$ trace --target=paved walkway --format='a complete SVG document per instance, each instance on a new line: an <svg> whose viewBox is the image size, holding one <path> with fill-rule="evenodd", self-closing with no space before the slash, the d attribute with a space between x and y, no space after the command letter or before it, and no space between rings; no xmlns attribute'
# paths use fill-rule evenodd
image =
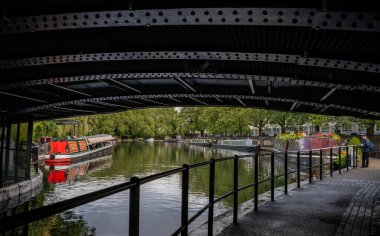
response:
<svg viewBox="0 0 380 236"><path fill-rule="evenodd" d="M322 181L311 184L305 184L299 189L290 190L288 195L283 195L277 198L275 202L267 202L260 206L258 212L250 212L239 218L237 225L231 224L224 229L220 235L232 235L236 236L251 235L356 235L380 235L380 159L370 159L370 168L360 168L347 172L343 172L341 175L335 174L333 178L327 178Z"/></svg>

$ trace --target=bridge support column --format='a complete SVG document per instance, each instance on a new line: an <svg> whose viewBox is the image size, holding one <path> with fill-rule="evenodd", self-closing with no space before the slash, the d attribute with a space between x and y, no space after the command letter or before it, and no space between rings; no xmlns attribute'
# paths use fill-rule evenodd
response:
<svg viewBox="0 0 380 236"><path fill-rule="evenodd" d="M5 122L3 118L1 118L0 129L0 188L4 187L3 186L3 167L4 167L3 163L4 157L5 133Z"/></svg>
<svg viewBox="0 0 380 236"><path fill-rule="evenodd" d="M2 118L0 121L0 188L8 184L12 184L26 179L30 179L30 164L31 152L33 129L33 121L31 117L27 123L22 123L18 121Z"/></svg>

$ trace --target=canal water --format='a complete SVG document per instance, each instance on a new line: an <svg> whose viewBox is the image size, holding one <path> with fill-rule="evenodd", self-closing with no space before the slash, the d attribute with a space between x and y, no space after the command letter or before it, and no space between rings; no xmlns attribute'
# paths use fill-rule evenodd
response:
<svg viewBox="0 0 380 236"><path fill-rule="evenodd" d="M142 177L179 167L185 164L202 162L210 159L246 153L224 149L220 149L173 143L124 142L116 145L113 149L113 154L94 160L64 167L52 166L41 166L44 176L44 183L41 191L36 197L13 209L13 213L54 203L77 196L127 181L132 176ZM81 206L30 224L26 227L22 227L13 232L5 233L10 235L28 232L28 235L128 235L129 201L129 191L125 191ZM181 193L181 174L176 174L145 184L141 186L140 215L140 235L171 235L180 225ZM189 218L206 205L208 201L209 166L190 169L189 206ZM216 162L216 178L215 191L216 197L232 190L233 182L233 161ZM254 163L251 157L239 160L239 187L253 182L253 171ZM215 209L215 216L232 208L232 196L216 204ZM268 178L270 169L268 157L262 157L259 164L260 174L259 179ZM253 192L251 187L249 189L239 192L239 203L252 199ZM189 226L189 232L207 221L207 211ZM276 174L281 174L283 167L280 160L276 164ZM260 192L268 191L270 182L260 185Z"/></svg>

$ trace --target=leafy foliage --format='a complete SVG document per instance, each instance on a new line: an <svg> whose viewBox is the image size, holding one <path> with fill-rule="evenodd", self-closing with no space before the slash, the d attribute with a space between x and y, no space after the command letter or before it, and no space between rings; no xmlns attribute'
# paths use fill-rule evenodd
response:
<svg viewBox="0 0 380 236"><path fill-rule="evenodd" d="M262 136L264 128L269 124L276 124L280 126L283 134L291 130L298 130L303 129L302 125L306 123L310 123L319 127L324 127L332 123L337 127L350 125L354 122L359 122L353 118L343 117L336 117L317 115L310 115L299 113L276 112L262 109L244 108L197 107L175 108L132 110L124 112L109 114L100 114L88 116L74 117L74 120L80 121L80 127L74 131L73 127L69 125L63 126L58 126L52 121L43 121L34 123L34 139L44 136L63 137L76 135L78 136L105 133L128 138L142 137L146 138L150 137L163 138L166 136L183 135L189 135L214 136L218 135L227 136L241 136L250 135L251 130L248 126L253 126L259 129L259 136ZM294 139L297 137L289 136L279 136L278 139ZM364 125L373 124L373 121L360 121L359 124ZM335 140L340 141L340 136L332 136Z"/></svg>
<svg viewBox="0 0 380 236"><path fill-rule="evenodd" d="M280 140L284 142L298 140L303 138L303 134L297 133L294 133L290 134L280 134L276 136L276 139Z"/></svg>

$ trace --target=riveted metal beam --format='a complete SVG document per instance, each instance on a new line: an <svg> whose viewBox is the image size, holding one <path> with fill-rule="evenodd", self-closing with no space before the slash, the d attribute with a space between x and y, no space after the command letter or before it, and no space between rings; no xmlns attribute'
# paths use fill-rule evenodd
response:
<svg viewBox="0 0 380 236"><path fill-rule="evenodd" d="M0 34L10 34L31 32L74 29L102 28L111 27L135 27L168 26L189 25L193 26L200 25L249 25L272 26L301 27L306 27L318 29L362 31L380 31L380 25L378 20L379 16L377 13L357 12L319 11L313 8L184 8L182 9L160 9L105 11L69 13L63 14L33 16L5 19L0 20Z"/></svg>
<svg viewBox="0 0 380 236"><path fill-rule="evenodd" d="M57 110L61 110L69 112L73 113L72 112L90 113L95 113L97 112L93 111L78 109L69 108L58 106L54 106L53 109Z"/></svg>
<svg viewBox="0 0 380 236"><path fill-rule="evenodd" d="M263 81L275 83L281 82L284 83L289 83L293 85L326 88L335 88L340 90L351 91L358 90L368 92L380 93L380 87L360 84L356 85L350 85L334 83L309 80L302 80L291 77L272 76L258 75L236 74L201 73L128 73L126 74L112 74L90 75L66 77L62 77L16 82L6 82L0 83L0 91L2 90L49 84L61 84L79 82L106 81L110 78L116 81L121 80L148 79L157 79L179 77L189 79L211 79L238 80L259 81ZM254 92L251 87L251 92Z"/></svg>
<svg viewBox="0 0 380 236"><path fill-rule="evenodd" d="M331 90L320 99L320 101L324 101L325 100L336 91L336 88L332 88Z"/></svg>
<svg viewBox="0 0 380 236"><path fill-rule="evenodd" d="M68 101L49 104L28 108L22 109L8 113L11 115L16 115L40 111L41 110L57 109L59 107L84 103L96 101L107 101L122 100L137 99L165 106L167 106L167 104L162 103L154 101L151 99L174 98L191 98L200 99L204 98L235 99L237 98L246 100L250 100L267 101L269 104L269 101L291 103L295 103L299 104L318 108L327 106L326 104L311 102L304 101L293 99L260 96L244 95L237 95L215 94L156 94L152 95L139 95L117 96L106 97L96 98L90 98ZM380 112L374 111L370 111L358 108L345 106L334 104L329 104L328 106L334 108L342 110L360 113L368 113L375 116L380 116ZM143 103L141 107L145 107Z"/></svg>
<svg viewBox="0 0 380 236"><path fill-rule="evenodd" d="M295 101L290 109L290 111L293 111L295 108L297 104Z"/></svg>
<svg viewBox="0 0 380 236"><path fill-rule="evenodd" d="M106 106L107 107L115 107L128 108L132 108L129 106L120 105L108 102L100 101L94 101L94 103L95 103Z"/></svg>
<svg viewBox="0 0 380 236"><path fill-rule="evenodd" d="M138 99L145 101L152 103L153 103L164 106L168 106L168 104L163 103L155 101L154 100L142 97Z"/></svg>
<svg viewBox="0 0 380 236"><path fill-rule="evenodd" d="M114 83L113 85L117 87L119 87L119 86L124 90L126 89L134 91L138 93L142 93L142 92L136 89L121 82L113 79L111 78L108 79L103 81L105 81L109 83L110 80L113 84ZM115 84L117 85L114 85Z"/></svg>
<svg viewBox="0 0 380 236"><path fill-rule="evenodd" d="M252 94L255 94L255 90L252 79L248 79L249 84L251 91Z"/></svg>
<svg viewBox="0 0 380 236"><path fill-rule="evenodd" d="M216 97L215 98L218 102L223 103L223 102L220 98Z"/></svg>
<svg viewBox="0 0 380 236"><path fill-rule="evenodd" d="M328 108L329 110L329 106L327 105L328 106L324 106L320 111L320 113L322 113L326 111Z"/></svg>
<svg viewBox="0 0 380 236"><path fill-rule="evenodd" d="M193 97L189 97L190 99L196 102L207 106L208 104L204 102L200 101L200 100Z"/></svg>
<svg viewBox="0 0 380 236"><path fill-rule="evenodd" d="M178 83L184 88L187 90L191 90L191 91L196 93L197 91L195 89L182 79L178 77L176 77L175 80Z"/></svg>
<svg viewBox="0 0 380 236"><path fill-rule="evenodd" d="M239 103L243 106L245 107L246 105L240 98L236 98Z"/></svg>
<svg viewBox="0 0 380 236"><path fill-rule="evenodd" d="M54 84L49 83L49 85L54 87L57 88L67 91L78 94L89 97L91 97L93 96L82 92L81 92L71 89L61 86Z"/></svg>
<svg viewBox="0 0 380 236"><path fill-rule="evenodd" d="M237 52L216 52L194 51L156 51L152 52L124 52L102 53L67 55L62 55L39 57L8 60L0 61L0 69L15 68L46 65L73 63L103 62L110 61L125 61L148 60L206 60L229 61L269 62L278 63L287 63L302 66L329 68L358 71L373 73L380 73L380 64L351 61L320 58L305 58L300 55L284 54L257 53Z"/></svg>
<svg viewBox="0 0 380 236"><path fill-rule="evenodd" d="M183 102L179 100L174 98L167 98L169 99L176 102L181 103Z"/></svg>
<svg viewBox="0 0 380 236"><path fill-rule="evenodd" d="M19 95L11 93L4 92L0 91L0 95L1 94L5 95L19 98L27 100L39 102L44 103L48 102L43 100L42 100L29 97Z"/></svg>

